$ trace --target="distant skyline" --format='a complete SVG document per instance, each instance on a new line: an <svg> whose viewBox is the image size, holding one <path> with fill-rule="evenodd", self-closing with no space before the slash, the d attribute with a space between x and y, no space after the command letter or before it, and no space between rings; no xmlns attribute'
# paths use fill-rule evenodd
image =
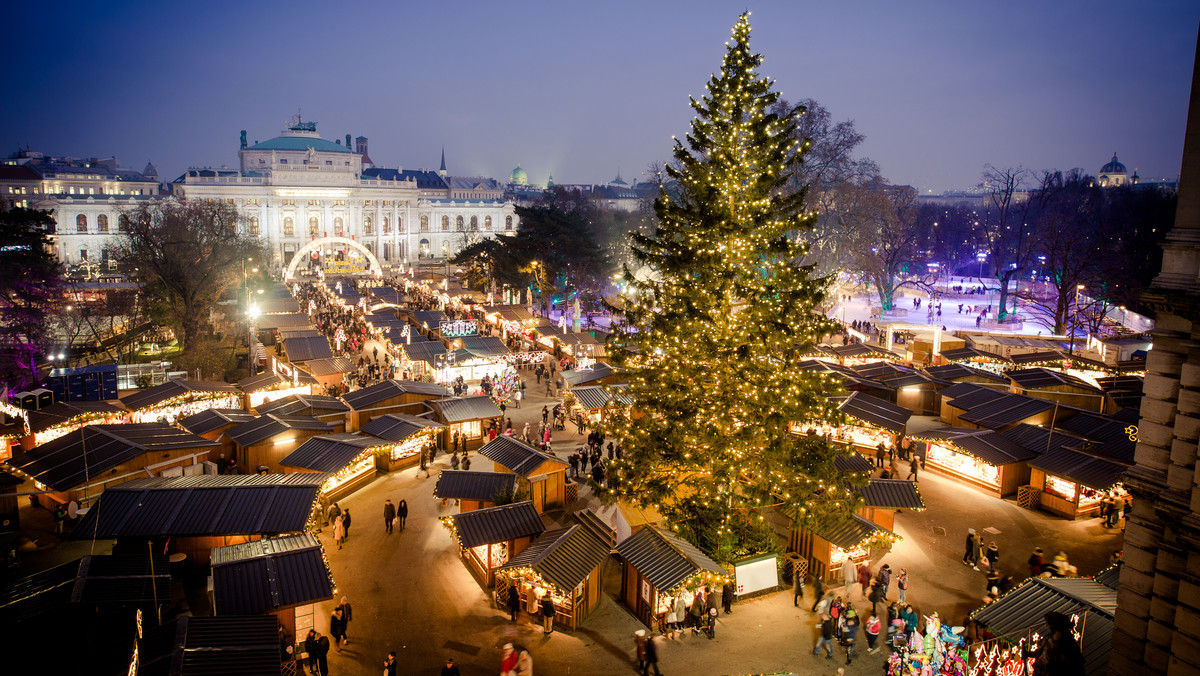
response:
<svg viewBox="0 0 1200 676"><path fill-rule="evenodd" d="M743 8L752 10L752 48L766 57L762 69L787 101L816 98L836 120L852 119L866 139L857 152L877 162L888 181L934 192L975 186L986 164L1035 170L1080 168L1092 175L1115 153L1144 179L1178 177L1200 11L1198 1L964 3L959 1L830 3L801 0L733 4L728 2L486 3L469 1L456 3L149 3L78 4L53 10L26 1L6 9L11 31L0 48L11 73L6 104L0 107L0 156L28 147L54 156L117 157L125 167L141 170L148 160L158 165L160 180L171 181L191 166L236 167L239 131L245 128L250 143L274 137L298 110L328 140L365 136L378 166L437 169L443 145L450 173L506 179L519 162L534 183L605 183L619 172L631 184L652 163L670 159L673 135L683 136L692 115L687 96L702 96L709 75L719 67L730 28Z"/></svg>

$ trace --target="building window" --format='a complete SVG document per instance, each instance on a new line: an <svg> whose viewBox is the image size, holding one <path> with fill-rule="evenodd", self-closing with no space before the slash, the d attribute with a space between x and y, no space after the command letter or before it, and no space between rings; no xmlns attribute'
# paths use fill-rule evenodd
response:
<svg viewBox="0 0 1200 676"><path fill-rule="evenodd" d="M397 232L403 233L404 231L403 217L397 216Z"/></svg>
<svg viewBox="0 0 1200 676"><path fill-rule="evenodd" d="M450 221L449 216L445 215L442 218L442 231L449 231L450 227Z"/></svg>
<svg viewBox="0 0 1200 676"><path fill-rule="evenodd" d="M281 204L284 206L295 206L295 200L293 199L284 199L286 200L282 200Z"/></svg>
<svg viewBox="0 0 1200 676"><path fill-rule="evenodd" d="M85 248L80 250L80 258L81 262L89 260L89 254L88 249Z"/></svg>
<svg viewBox="0 0 1200 676"><path fill-rule="evenodd" d="M118 232L129 232L129 219L128 215L122 214L118 216Z"/></svg>
<svg viewBox="0 0 1200 676"><path fill-rule="evenodd" d="M391 228L390 217L384 216L382 221L383 225L383 234L391 234Z"/></svg>
<svg viewBox="0 0 1200 676"><path fill-rule="evenodd" d="M366 242L365 247L369 253L374 254L374 243L372 242Z"/></svg>
<svg viewBox="0 0 1200 676"><path fill-rule="evenodd" d="M250 235L255 236L259 235L259 221L257 217L250 217L249 221L248 230Z"/></svg>
<svg viewBox="0 0 1200 676"><path fill-rule="evenodd" d="M373 233L373 223L371 217L367 216L364 219L364 233L369 235ZM340 229L340 219L337 219L338 226L334 226ZM340 235L340 231L339 229L339 237Z"/></svg>
<svg viewBox="0 0 1200 676"><path fill-rule="evenodd" d="M461 215L456 217L456 230L461 231L464 229L464 219Z"/></svg>
<svg viewBox="0 0 1200 676"><path fill-rule="evenodd" d="M292 217L285 217L283 221L283 236L294 236L294 225Z"/></svg>
<svg viewBox="0 0 1200 676"><path fill-rule="evenodd" d="M363 206L372 206L374 205L374 201L372 200L364 200L363 202Z"/></svg>
<svg viewBox="0 0 1200 676"><path fill-rule="evenodd" d="M333 203L336 206L344 206L346 205L346 201L344 200L334 200Z"/></svg>
<svg viewBox="0 0 1200 676"><path fill-rule="evenodd" d="M246 204L249 205L258 205L260 201L256 198L251 198L246 200Z"/></svg>
<svg viewBox="0 0 1200 676"><path fill-rule="evenodd" d="M492 229L492 216L485 216L484 223L484 229L488 231Z"/></svg>
<svg viewBox="0 0 1200 676"><path fill-rule="evenodd" d="M280 164L287 164L289 160L285 159L280 159Z"/></svg>
<svg viewBox="0 0 1200 676"><path fill-rule="evenodd" d="M473 232L478 230L478 216L470 216L470 228Z"/></svg>
<svg viewBox="0 0 1200 676"><path fill-rule="evenodd" d="M224 200L226 204L233 205L236 201L232 198L228 198Z"/></svg>
<svg viewBox="0 0 1200 676"><path fill-rule="evenodd" d="M98 231L106 234L109 230L109 225L108 216L104 214L99 214L97 220Z"/></svg>
<svg viewBox="0 0 1200 676"><path fill-rule="evenodd" d="M505 225L505 230L511 232L513 228L513 220L511 215L506 216Z"/></svg>
<svg viewBox="0 0 1200 676"><path fill-rule="evenodd" d="M326 166L332 166L332 161L330 160L326 160L325 163Z"/></svg>
<svg viewBox="0 0 1200 676"><path fill-rule="evenodd" d="M421 215L419 225L419 231L424 232L429 232L429 215Z"/></svg>
<svg viewBox="0 0 1200 676"><path fill-rule="evenodd" d="M383 253L385 261L391 261L391 248L390 243L386 242L383 245Z"/></svg>
<svg viewBox="0 0 1200 676"><path fill-rule="evenodd" d="M430 254L430 243L428 239L421 239L419 243L419 252L421 257L428 257Z"/></svg>
<svg viewBox="0 0 1200 676"><path fill-rule="evenodd" d="M308 203L309 206L319 206L321 205L321 201L319 200L309 200Z"/></svg>
<svg viewBox="0 0 1200 676"><path fill-rule="evenodd" d="M318 218L314 216L309 219L309 232L310 236L317 236L319 232L319 223Z"/></svg>
<svg viewBox="0 0 1200 676"><path fill-rule="evenodd" d="M87 219L86 215L80 214L76 217L77 232L84 233L88 232L88 226Z"/></svg>

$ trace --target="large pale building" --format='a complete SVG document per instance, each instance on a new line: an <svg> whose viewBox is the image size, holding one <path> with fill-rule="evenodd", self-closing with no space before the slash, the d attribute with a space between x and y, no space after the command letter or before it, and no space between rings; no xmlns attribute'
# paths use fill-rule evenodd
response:
<svg viewBox="0 0 1200 676"><path fill-rule="evenodd" d="M374 167L366 152L367 139L359 136L355 149L347 142L324 140L317 132L315 122L305 122L297 115L277 137L251 145L242 131L238 169L218 168L191 169L171 183L170 192L181 199L221 201L238 207L248 233L264 239L276 268L286 266L310 242L328 237L341 237L355 244L329 244L334 249L366 248L385 267L416 263L423 259L451 256L472 240L516 231L517 220L512 203L504 200L497 184L484 178L457 179L442 172ZM33 207L53 210L57 225L56 250L65 264L79 263L80 259L102 257L107 239L118 235L121 212L141 199L159 199L157 177L149 178L138 172L141 181L120 185L88 186L61 181L64 190L45 190Z"/></svg>

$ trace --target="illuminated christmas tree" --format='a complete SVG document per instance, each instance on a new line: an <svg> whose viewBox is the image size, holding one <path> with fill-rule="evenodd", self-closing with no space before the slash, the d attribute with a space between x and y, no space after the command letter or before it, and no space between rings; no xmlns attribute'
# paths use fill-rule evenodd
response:
<svg viewBox="0 0 1200 676"><path fill-rule="evenodd" d="M614 338L615 359L628 370L633 410L613 417L607 431L624 445L624 459L614 464L609 495L658 510L672 527L720 561L775 548L768 524L773 508L802 523L852 511L855 497L832 464L835 453L821 436L789 434L789 423L831 420L837 418L836 404L823 395L837 393L838 383L796 366L834 326L814 309L824 299L827 281L802 264L807 250L798 234L813 227L815 214L804 209L804 193L785 190L794 158L806 149L794 139L800 107L781 117L769 112L779 97L770 80L756 73L763 57L750 51L748 13L735 24L721 69L707 84L707 95L690 103L697 113L685 144L676 139L673 165L666 170L678 185L662 191L655 204L659 225L652 235L630 235L640 271L626 270L628 332Z"/></svg>

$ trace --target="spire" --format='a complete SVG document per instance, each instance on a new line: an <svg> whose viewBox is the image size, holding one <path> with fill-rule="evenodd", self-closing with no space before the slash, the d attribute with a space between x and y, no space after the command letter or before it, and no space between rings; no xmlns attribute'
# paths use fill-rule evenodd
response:
<svg viewBox="0 0 1200 676"><path fill-rule="evenodd" d="M445 158L445 151L443 145L441 155L441 160L440 167L438 172L440 176L445 177L447 174L447 170Z"/></svg>

